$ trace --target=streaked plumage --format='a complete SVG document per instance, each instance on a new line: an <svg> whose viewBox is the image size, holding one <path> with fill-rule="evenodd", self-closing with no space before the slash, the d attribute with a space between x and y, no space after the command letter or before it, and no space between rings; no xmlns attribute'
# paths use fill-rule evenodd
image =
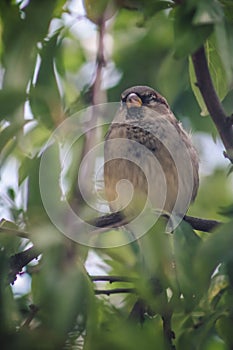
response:
<svg viewBox="0 0 233 350"><path fill-rule="evenodd" d="M105 157L104 176L106 197L112 211L128 209L135 214L144 207L147 199L152 208L165 211L170 213L183 214L187 211L190 203L195 199L199 183L198 172L198 157L196 151L191 142L190 136L186 133L171 111L167 102L161 95L151 88L146 86L136 86L123 91L121 98L122 103L110 127L105 139ZM134 190L131 200L132 186Z"/></svg>

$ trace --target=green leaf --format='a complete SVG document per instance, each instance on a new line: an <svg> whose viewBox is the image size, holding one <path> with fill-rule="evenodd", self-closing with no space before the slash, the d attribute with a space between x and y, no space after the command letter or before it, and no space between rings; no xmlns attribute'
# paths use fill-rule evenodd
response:
<svg viewBox="0 0 233 350"><path fill-rule="evenodd" d="M209 113L206 106L201 93L197 85L197 81L193 64L191 57L189 57L189 74L191 87L193 92L200 107L202 116L206 116L210 114Z"/></svg>
<svg viewBox="0 0 233 350"><path fill-rule="evenodd" d="M208 65L213 83L216 90L217 94L221 101L223 100L227 93L228 92L227 75L222 62L218 47L217 48L215 37L213 36L208 39L208 40L206 44L206 54Z"/></svg>
<svg viewBox="0 0 233 350"><path fill-rule="evenodd" d="M30 0L21 12L19 6L21 2L0 1L0 10L1 22L3 29L3 33L2 38L4 47L3 54L3 60L5 71L3 82L3 87L9 89L17 87L24 92L26 91L27 85L33 73L34 66L36 61L37 49L37 43L40 42L47 33L49 25L56 2L53 0L42 0L39 2Z"/></svg>
<svg viewBox="0 0 233 350"><path fill-rule="evenodd" d="M193 24L193 11L187 10L184 5L180 7L176 9L174 21L174 30L175 38L174 36L175 57L179 58L190 55L194 52L203 44L213 31L213 24L197 25Z"/></svg>
<svg viewBox="0 0 233 350"><path fill-rule="evenodd" d="M206 55L209 69L212 80L216 91L219 98L222 101L228 92L229 88L228 87L226 72L221 59L218 48L217 49L215 37L213 36L207 40L205 47L206 49ZM196 84L196 77L193 65L191 58L189 58L189 73L191 86L194 94L201 109L201 115L204 116L209 115L209 113L206 106L199 89Z"/></svg>
<svg viewBox="0 0 233 350"><path fill-rule="evenodd" d="M230 218L233 216L233 204L230 205L225 207L221 207L219 210L219 213Z"/></svg>
<svg viewBox="0 0 233 350"><path fill-rule="evenodd" d="M172 7L173 7L173 3L170 1L166 1L152 0L149 2L144 0L142 6L142 10L145 16L145 18L150 18L156 14L157 12L168 9Z"/></svg>
<svg viewBox="0 0 233 350"><path fill-rule="evenodd" d="M212 274L219 264L227 261L232 258L233 254L232 250L233 242L233 235L232 222L223 225L204 242L200 248L197 253L194 261L195 265L196 274L198 277L198 281L196 282L200 284L200 289L206 289L209 283Z"/></svg>
<svg viewBox="0 0 233 350"><path fill-rule="evenodd" d="M92 294L90 281L81 263L77 261L73 251L73 256L69 258L69 248L60 240L55 242L46 249L46 246L43 254L43 267L40 271L32 276L32 291L33 299L36 304L40 305L40 311L38 316L43 328L48 329L52 332L53 336L52 340L53 344L52 348L58 348L58 343L62 344L66 339L68 332L72 330L79 316L85 323L85 314L91 305L91 298Z"/></svg>
<svg viewBox="0 0 233 350"><path fill-rule="evenodd" d="M31 158L35 157L36 154L39 153L42 147L48 139L51 133L52 132L41 123L31 127L30 129L19 137L18 145L22 152L27 155Z"/></svg>
<svg viewBox="0 0 233 350"><path fill-rule="evenodd" d="M54 68L54 61L58 45L57 41L61 28L49 39L44 41L43 46L40 53L41 59L40 65L35 84L32 84L30 89L29 100L30 104L33 114L36 118L40 120L49 128L53 127L61 122L61 118L63 118L63 111L60 94Z"/></svg>
<svg viewBox="0 0 233 350"><path fill-rule="evenodd" d="M0 134L0 153L9 141L10 141L21 132L23 127L26 123L26 121L23 121L19 122L14 122L2 130Z"/></svg>
<svg viewBox="0 0 233 350"><path fill-rule="evenodd" d="M157 277L165 289L169 285L173 290L177 290L177 284L175 272L173 259L172 244L172 238L171 234L166 234L166 226L167 222L164 218L160 218L151 228L148 232L147 232L140 238L139 243L141 250L143 264L143 268L146 276L149 278Z"/></svg>
<svg viewBox="0 0 233 350"><path fill-rule="evenodd" d="M223 6L224 11L225 15L229 21L233 22L233 4L232 0L220 0L220 2Z"/></svg>
<svg viewBox="0 0 233 350"><path fill-rule="evenodd" d="M221 22L224 16L223 10L221 5L218 0L201 0L203 1L198 1L198 5L193 20L193 24L197 25L204 24L213 24Z"/></svg>
<svg viewBox="0 0 233 350"><path fill-rule="evenodd" d="M233 80L233 65L232 61L233 49L233 26L226 22L224 23L215 25L216 48L218 54L221 60L222 66L225 71L225 76L228 86L230 86Z"/></svg>
<svg viewBox="0 0 233 350"><path fill-rule="evenodd" d="M43 180L43 186L46 187L48 198L51 202L51 205L58 205L61 199L60 180L61 165L60 164L59 151L57 145L50 145L46 151L47 157L47 163L46 174L45 171L42 179L40 173L40 167L41 157L34 157L32 160L25 164L25 169L22 169L20 174L21 178L25 177L25 171L23 174L23 170L29 172L27 173L28 179L28 195L27 210L28 220L30 224L42 224L43 220L47 220L47 214L42 201L41 196L41 183Z"/></svg>
<svg viewBox="0 0 233 350"><path fill-rule="evenodd" d="M232 348L233 344L233 335L232 331L233 327L233 317L224 315L225 316L221 316L216 322L216 328L220 337L224 340L229 349Z"/></svg>
<svg viewBox="0 0 233 350"><path fill-rule="evenodd" d="M11 88L7 88L0 91L0 118L9 120L13 118L13 113L21 106L22 106L26 99L26 93L20 89Z"/></svg>
<svg viewBox="0 0 233 350"><path fill-rule="evenodd" d="M173 234L174 240L174 256L176 269L176 273L180 290L180 291L184 296L185 299L187 299L187 307L192 307L193 302L195 302L194 298L196 289L198 288L198 284L196 282L196 277L193 264L194 259L197 252L201 244L201 240L199 236L194 232L189 224L182 222L176 229Z"/></svg>

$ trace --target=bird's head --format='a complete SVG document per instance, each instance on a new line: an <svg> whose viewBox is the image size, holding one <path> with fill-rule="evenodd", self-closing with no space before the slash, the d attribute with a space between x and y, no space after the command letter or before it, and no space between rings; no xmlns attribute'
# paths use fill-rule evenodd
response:
<svg viewBox="0 0 233 350"><path fill-rule="evenodd" d="M158 112L162 109L169 109L169 106L165 98L153 89L147 86L136 86L129 88L124 91L121 96L121 101L125 109L126 107L130 116L136 115L140 116L140 111L142 107L146 107L151 108L158 111Z"/></svg>

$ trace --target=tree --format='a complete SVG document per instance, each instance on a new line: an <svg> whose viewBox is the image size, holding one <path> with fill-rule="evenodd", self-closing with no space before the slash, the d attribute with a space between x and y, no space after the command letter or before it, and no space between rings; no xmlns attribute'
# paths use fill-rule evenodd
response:
<svg viewBox="0 0 233 350"><path fill-rule="evenodd" d="M0 266L0 333L2 348L31 349L142 349L211 349L222 350L233 349L232 327L233 323L232 299L233 295L232 216L233 212L231 178L233 155L232 102L233 65L232 61L233 21L233 5L231 0L95 0L78 1L52 0L9 1L0 1L1 55L0 126L1 187ZM222 152L222 164L211 166L211 172L202 174L198 198L186 217L172 233L165 234L166 223L163 217L147 229L141 225L144 235L135 241L123 225L127 223L120 213L100 215L102 202L91 197L90 175L95 169L97 156L91 152L96 144L102 141L122 90L137 83L153 86L167 98L174 112L185 124L193 129L199 141L208 140L211 150L216 139L222 141L217 151ZM30 277L31 285L27 292L16 295L11 288L21 275ZM98 263L104 264L104 275L91 274L86 264L92 262L91 254L99 257ZM85 221L71 226L72 211L66 211L67 207L71 208ZM97 114L110 118L96 125ZM101 180L99 174L95 182L98 195ZM111 108L99 104L112 101ZM142 246L147 255L141 256ZM200 158L204 150L200 147Z"/></svg>

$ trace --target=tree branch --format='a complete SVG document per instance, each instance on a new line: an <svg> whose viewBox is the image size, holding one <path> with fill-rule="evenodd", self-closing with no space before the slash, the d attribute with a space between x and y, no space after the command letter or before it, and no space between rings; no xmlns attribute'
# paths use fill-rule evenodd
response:
<svg viewBox="0 0 233 350"><path fill-rule="evenodd" d="M193 229L205 232L211 232L215 229L220 225L223 224L220 222L215 220L211 220L194 217L185 215L183 219L183 220L187 222L191 225Z"/></svg>
<svg viewBox="0 0 233 350"><path fill-rule="evenodd" d="M17 277L17 274L19 274L24 266L25 266L33 260L38 258L38 257L41 253L36 250L34 246L32 246L26 250L18 253L10 257L10 267L9 278L9 282L13 284Z"/></svg>
<svg viewBox="0 0 233 350"><path fill-rule="evenodd" d="M32 246L26 250L18 253L10 257L10 266L9 279L10 283L14 283L17 277L17 274L19 274L23 267L33 260L37 258L43 252L40 252ZM94 219L89 223L96 227L101 228L119 227L123 225L127 224L127 220L123 216L122 212L118 212L112 213ZM189 223L194 229L199 230L205 232L210 232L216 228L222 223L218 221L213 220L209 220L188 216L184 216L183 220ZM132 282L133 280L129 278L114 276L92 276L91 279L93 281L101 280L102 281L107 281L111 283L116 282ZM24 232L25 235L28 235L27 232Z"/></svg>
<svg viewBox="0 0 233 350"><path fill-rule="evenodd" d="M96 275L94 276L90 276L91 281L95 282L98 281L105 281L110 283L119 282L124 282L129 283L134 282L134 279L132 278L127 277L123 276L114 276L100 275Z"/></svg>
<svg viewBox="0 0 233 350"><path fill-rule="evenodd" d="M30 324L35 317L37 313L39 310L38 306L37 306L33 304L29 305L29 310L30 310L28 318L26 319L22 326L22 328L29 328Z"/></svg>
<svg viewBox="0 0 233 350"><path fill-rule="evenodd" d="M227 117L219 99L215 90L211 77L209 70L204 47L202 46L192 55L192 59L194 67L197 80L197 85L199 88L206 105L211 117L215 124L226 150L224 153L225 157L227 157L233 164L233 128L231 123L229 123L229 117Z"/></svg>
<svg viewBox="0 0 233 350"><path fill-rule="evenodd" d="M19 237L23 238L27 238L28 240L29 236L27 232L15 229L13 229L6 227L2 226L1 228L0 226L0 232L18 236Z"/></svg>
<svg viewBox="0 0 233 350"><path fill-rule="evenodd" d="M167 313L167 314L162 316L163 324L163 329L165 344L166 342L170 350L175 350L175 346L173 345L173 341L175 338L175 334L173 330L172 331L171 323L171 319L172 315L171 313Z"/></svg>
<svg viewBox="0 0 233 350"><path fill-rule="evenodd" d="M99 228L112 227L119 227L128 223L126 218L125 218L121 212L114 212L116 213L111 213L94 219L89 223L93 225L94 226ZM185 215L187 216L184 216L183 220L187 222L191 225L193 229L199 230L205 232L210 232L216 228L222 223L220 222L215 220L211 220L205 219L189 216Z"/></svg>
<svg viewBox="0 0 233 350"><path fill-rule="evenodd" d="M116 289L102 290L96 290L93 292L97 295L108 295L108 296L112 294L130 293L136 293L136 289L134 288L114 288Z"/></svg>

